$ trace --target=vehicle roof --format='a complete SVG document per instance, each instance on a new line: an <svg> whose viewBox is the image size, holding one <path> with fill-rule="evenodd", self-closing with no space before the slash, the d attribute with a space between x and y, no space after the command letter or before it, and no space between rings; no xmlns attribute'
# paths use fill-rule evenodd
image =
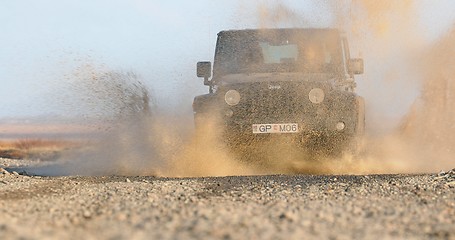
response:
<svg viewBox="0 0 455 240"><path fill-rule="evenodd" d="M338 29L334 28L271 28L267 29L251 29L233 30L229 30L219 31L218 36L226 35L247 34L256 34L260 33L264 34L271 33L282 32L283 34L300 32L303 33L309 34L316 33L324 33L337 34L341 34L341 33Z"/></svg>

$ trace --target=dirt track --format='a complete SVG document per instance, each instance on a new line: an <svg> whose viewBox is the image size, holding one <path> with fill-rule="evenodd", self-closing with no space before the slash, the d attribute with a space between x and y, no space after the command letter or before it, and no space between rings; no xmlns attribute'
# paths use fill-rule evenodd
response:
<svg viewBox="0 0 455 240"><path fill-rule="evenodd" d="M454 172L443 175L393 175L351 176L267 176L178 179L147 177L34 177L18 175L11 173L0 173L0 233L1 239L174 239L372 239L455 239L455 197Z"/></svg>

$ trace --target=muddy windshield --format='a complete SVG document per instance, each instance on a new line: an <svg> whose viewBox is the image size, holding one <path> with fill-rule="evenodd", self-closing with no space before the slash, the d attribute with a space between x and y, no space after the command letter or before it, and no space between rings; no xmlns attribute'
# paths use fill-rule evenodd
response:
<svg viewBox="0 0 455 240"><path fill-rule="evenodd" d="M223 32L219 34L215 59L214 73L217 77L229 74L254 73L291 72L316 73L334 73L339 71L342 66L342 54L340 40L338 32L331 30L321 31L309 30L264 30L260 31L246 30L241 31L233 31Z"/></svg>

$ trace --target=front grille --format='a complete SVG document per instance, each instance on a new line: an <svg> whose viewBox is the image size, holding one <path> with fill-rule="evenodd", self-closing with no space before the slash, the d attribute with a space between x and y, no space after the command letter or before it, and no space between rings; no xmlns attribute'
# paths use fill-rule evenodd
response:
<svg viewBox="0 0 455 240"><path fill-rule="evenodd" d="M284 82L278 83L260 83L250 84L246 86L237 88L242 97L241 103L233 108L234 112L233 120L237 122L250 123L282 123L299 122L306 118L313 119L317 117L318 111L323 105L315 105L310 102L308 98L308 93L312 88L299 83ZM279 90L275 88L269 86L280 86Z"/></svg>

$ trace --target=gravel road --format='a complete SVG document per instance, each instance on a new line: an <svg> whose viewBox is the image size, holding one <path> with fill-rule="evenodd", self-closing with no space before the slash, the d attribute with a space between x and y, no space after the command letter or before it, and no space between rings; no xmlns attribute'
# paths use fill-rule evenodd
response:
<svg viewBox="0 0 455 240"><path fill-rule="evenodd" d="M430 175L323 176L302 175L288 176L259 176L175 179L150 177L50 177L28 176L0 169L0 239L455 239L455 171ZM0 166L15 165L10 160L2 159Z"/></svg>

